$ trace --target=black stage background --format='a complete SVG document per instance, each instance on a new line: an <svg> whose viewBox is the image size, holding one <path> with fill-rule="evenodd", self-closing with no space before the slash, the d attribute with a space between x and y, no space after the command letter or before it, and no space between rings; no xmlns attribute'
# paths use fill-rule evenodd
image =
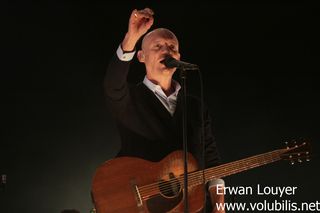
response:
<svg viewBox="0 0 320 213"><path fill-rule="evenodd" d="M0 212L38 212L55 213L67 209L77 209L81 212L88 212L92 206L90 198L91 179L97 166L115 155L119 146L119 139L114 122L105 106L102 85L103 77L108 60L114 53L126 32L128 19L132 9L150 7L155 11L155 27L165 27L174 31L180 40L182 59L200 65L204 79L205 89L205 100L215 118L216 135L223 161L227 162L284 147L284 142L296 138L304 137L312 142L314 155L312 161L293 166L286 162L279 162L226 178L226 185L231 186L297 186L296 195L283 198L276 196L237 196L226 199L244 202L270 200L313 203L317 202L320 176L316 173L319 163L318 151L319 145L319 81L316 77L319 71L319 7L311 3L296 3L252 4L229 1L195 1L191 2L141 1L29 1L2 2L1 10L4 15L1 33L4 37L2 42L1 84L2 88L2 135L0 153L0 174L7 174L7 185L1 188ZM191 92L197 93L198 83L196 74L190 73L188 84ZM129 78L132 83L142 80L144 72L131 73ZM144 68L135 60L134 66Z"/></svg>

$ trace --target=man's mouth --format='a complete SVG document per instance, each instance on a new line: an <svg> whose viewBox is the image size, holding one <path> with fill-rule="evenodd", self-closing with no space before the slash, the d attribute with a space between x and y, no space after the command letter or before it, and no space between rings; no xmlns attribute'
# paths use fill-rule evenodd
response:
<svg viewBox="0 0 320 213"><path fill-rule="evenodd" d="M165 58L164 58L159 61L161 62L159 63L164 64Z"/></svg>
<svg viewBox="0 0 320 213"><path fill-rule="evenodd" d="M164 55L160 61L160 63L164 64L165 66L165 61L167 58L171 58L173 56L169 55Z"/></svg>

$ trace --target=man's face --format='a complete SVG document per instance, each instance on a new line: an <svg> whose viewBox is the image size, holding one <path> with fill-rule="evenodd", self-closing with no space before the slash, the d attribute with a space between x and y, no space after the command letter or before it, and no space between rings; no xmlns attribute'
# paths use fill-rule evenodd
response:
<svg viewBox="0 0 320 213"><path fill-rule="evenodd" d="M138 59L145 64L148 78L156 79L160 78L166 75L172 76L176 68L167 68L162 62L167 55L169 55L178 60L180 59L179 46L178 42L175 36L171 32L163 30L164 31L156 31L151 33L143 42L142 46L142 50Z"/></svg>

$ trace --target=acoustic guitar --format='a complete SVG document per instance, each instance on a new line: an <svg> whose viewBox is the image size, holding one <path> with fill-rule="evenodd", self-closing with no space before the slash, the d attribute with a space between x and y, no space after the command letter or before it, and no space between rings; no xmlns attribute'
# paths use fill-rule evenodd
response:
<svg viewBox="0 0 320 213"><path fill-rule="evenodd" d="M167 156L159 162L150 162L142 159L131 157L120 157L107 161L97 169L93 179L92 190L93 200L98 213L162 213L166 212L175 213L180 213L184 212L183 199L184 178L183 174L184 168L182 151L175 151ZM205 195L204 186L209 180L216 178L221 178L257 167L281 160L288 160L293 164L296 160L300 162L304 159L309 160L310 144L304 140L301 144L294 144L293 146L279 149L221 165L203 170L199 170L196 161L192 155L188 153L188 190L189 208L190 212L201 212Z"/></svg>

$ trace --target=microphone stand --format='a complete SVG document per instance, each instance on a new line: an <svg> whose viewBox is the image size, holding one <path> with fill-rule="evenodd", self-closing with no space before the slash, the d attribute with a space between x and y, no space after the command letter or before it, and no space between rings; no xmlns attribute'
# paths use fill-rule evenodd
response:
<svg viewBox="0 0 320 213"><path fill-rule="evenodd" d="M182 124L183 142L184 162L184 213L189 213L188 193L188 162L187 155L188 151L187 136L187 100L186 81L186 71L183 67L179 67L180 71L181 86L182 94L181 98L182 108Z"/></svg>

